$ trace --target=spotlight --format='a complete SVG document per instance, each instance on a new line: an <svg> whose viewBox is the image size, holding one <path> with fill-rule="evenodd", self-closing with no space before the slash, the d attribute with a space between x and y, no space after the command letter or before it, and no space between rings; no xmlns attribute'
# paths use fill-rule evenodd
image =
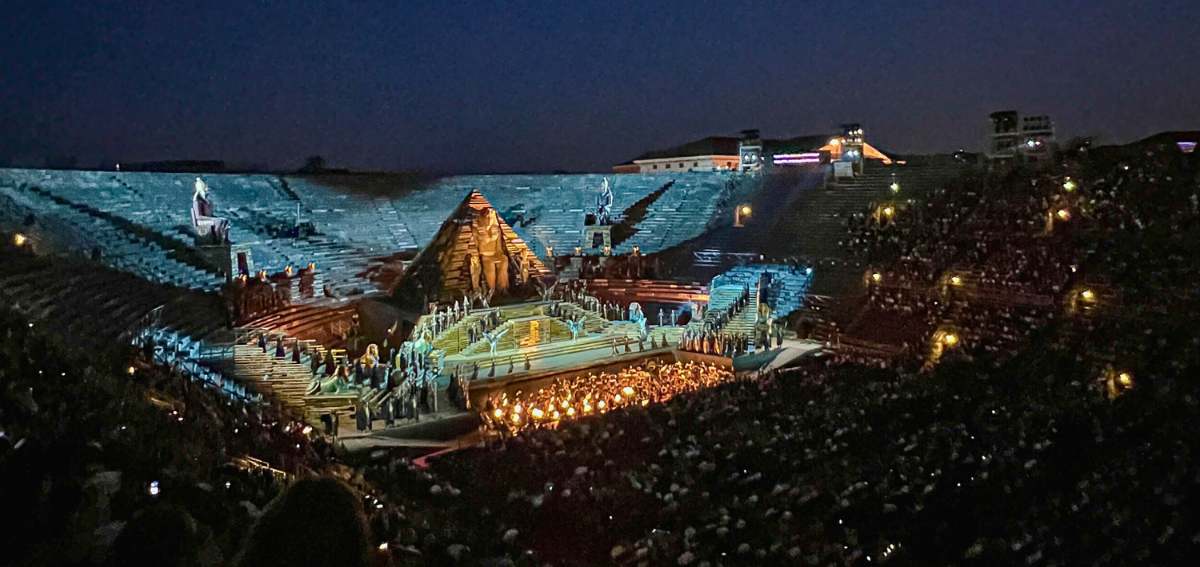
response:
<svg viewBox="0 0 1200 567"><path fill-rule="evenodd" d="M956 334L952 333L948 333L943 336L942 340L943 344L949 347L955 346L959 341L959 339Z"/></svg>
<svg viewBox="0 0 1200 567"><path fill-rule="evenodd" d="M878 283L882 281L882 274L878 272L874 272L870 276L873 282Z"/></svg>
<svg viewBox="0 0 1200 567"><path fill-rule="evenodd" d="M1089 289L1085 289L1080 292L1080 297L1084 300L1089 302L1095 300L1095 295L1093 291Z"/></svg>
<svg viewBox="0 0 1200 567"><path fill-rule="evenodd" d="M1058 218L1063 221L1069 221L1071 217L1070 211L1064 208L1065 209L1060 209L1055 213Z"/></svg>
<svg viewBox="0 0 1200 567"><path fill-rule="evenodd" d="M958 286L962 284L962 280L959 276L955 275L950 278L950 283L955 286Z"/></svg>
<svg viewBox="0 0 1200 567"><path fill-rule="evenodd" d="M27 243L28 239L25 235L20 233L16 233L13 237L13 242L15 246L19 247L23 246Z"/></svg>

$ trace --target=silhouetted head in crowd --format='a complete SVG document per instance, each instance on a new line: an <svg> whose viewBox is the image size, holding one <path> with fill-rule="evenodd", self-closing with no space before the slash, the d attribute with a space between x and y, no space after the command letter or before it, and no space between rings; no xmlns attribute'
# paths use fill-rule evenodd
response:
<svg viewBox="0 0 1200 567"><path fill-rule="evenodd" d="M109 555L109 565L122 567L131 566L187 567L198 565L198 554L202 542L196 522L186 511L172 505L165 504L152 507L135 516L125 527L115 541Z"/></svg>
<svg viewBox="0 0 1200 567"><path fill-rule="evenodd" d="M251 536L240 562L244 567L279 567L325 566L364 567L369 564L369 542L365 516L360 500L346 484L334 479L325 478L298 481L268 507Z"/></svg>

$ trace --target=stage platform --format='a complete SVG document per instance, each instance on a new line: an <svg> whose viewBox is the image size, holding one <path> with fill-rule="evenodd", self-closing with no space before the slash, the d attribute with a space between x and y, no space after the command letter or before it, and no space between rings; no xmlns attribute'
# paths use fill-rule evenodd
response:
<svg viewBox="0 0 1200 567"><path fill-rule="evenodd" d="M684 330L681 326L648 326L648 333L660 347L652 349L649 337L639 345L640 326L630 321L610 321L572 304L562 302L559 316L550 315L552 302L530 302L485 309L477 309L434 339L434 347L445 352L443 376L476 376L474 381L513 377L590 365L616 357L635 356L668 349L677 344ZM493 356L486 340L469 341L468 326L494 312L498 312L502 322L496 329L507 329ZM569 317L583 320L585 332L573 340L566 321Z"/></svg>

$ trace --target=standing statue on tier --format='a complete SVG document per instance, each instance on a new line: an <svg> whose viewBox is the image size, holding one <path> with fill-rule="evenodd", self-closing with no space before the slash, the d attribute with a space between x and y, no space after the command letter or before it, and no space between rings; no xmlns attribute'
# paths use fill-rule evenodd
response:
<svg viewBox="0 0 1200 567"><path fill-rule="evenodd" d="M628 307L628 320L637 323L644 325L646 318L638 302L631 302Z"/></svg>
<svg viewBox="0 0 1200 567"><path fill-rule="evenodd" d="M531 260L528 252L522 252L519 272L520 278L519 283L523 285L527 284L529 281L531 265Z"/></svg>
<svg viewBox="0 0 1200 567"><path fill-rule="evenodd" d="M484 283L490 292L505 293L509 287L509 262L498 215L494 209L488 208L477 212L472 220L471 229L475 252L470 259L471 281L473 289L481 292Z"/></svg>
<svg viewBox="0 0 1200 567"><path fill-rule="evenodd" d="M581 319L570 319L565 321L572 336L572 341L575 342L584 327L584 321Z"/></svg>
<svg viewBox="0 0 1200 567"><path fill-rule="evenodd" d="M229 223L227 219L214 216L214 205L207 184L198 176L194 184L195 191L193 197L191 212L191 218L193 229L199 238L219 243L228 242Z"/></svg>
<svg viewBox="0 0 1200 567"><path fill-rule="evenodd" d="M489 345L489 350L490 356L494 359L500 339L508 332L509 328L505 328L497 332L493 332L485 331L483 334Z"/></svg>
<svg viewBox="0 0 1200 567"><path fill-rule="evenodd" d="M596 223L599 225L606 225L611 224L611 209L613 205L614 198L610 186L609 178L605 177L602 183L601 188L596 201Z"/></svg>
<svg viewBox="0 0 1200 567"><path fill-rule="evenodd" d="M553 294L558 282L557 281L547 287L545 284L540 281L536 281L537 285L540 287L539 291L542 301L546 302L550 301L553 296Z"/></svg>

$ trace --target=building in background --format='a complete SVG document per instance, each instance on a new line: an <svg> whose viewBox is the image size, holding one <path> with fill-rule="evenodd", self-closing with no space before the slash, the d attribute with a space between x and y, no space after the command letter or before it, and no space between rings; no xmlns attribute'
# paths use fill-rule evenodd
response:
<svg viewBox="0 0 1200 567"><path fill-rule="evenodd" d="M1052 158L1057 149L1057 143L1053 123L1048 115L1036 115L1022 116L1015 110L993 112L989 117L990 121L986 155L989 159L996 160L1042 161Z"/></svg>
<svg viewBox="0 0 1200 567"><path fill-rule="evenodd" d="M739 138L726 136L711 136L667 149L647 152L628 162L614 167L614 171L620 173L670 173L693 172L736 171L740 162L739 153Z"/></svg>
<svg viewBox="0 0 1200 567"><path fill-rule="evenodd" d="M712 136L663 150L650 151L630 161L613 167L615 173L668 173L725 171L754 172L801 166L813 166L841 161L860 163L866 159L875 160L891 165L892 159L865 141L862 127L857 124L845 124L839 134L808 135L782 139L763 139L757 129L743 130L740 136Z"/></svg>

